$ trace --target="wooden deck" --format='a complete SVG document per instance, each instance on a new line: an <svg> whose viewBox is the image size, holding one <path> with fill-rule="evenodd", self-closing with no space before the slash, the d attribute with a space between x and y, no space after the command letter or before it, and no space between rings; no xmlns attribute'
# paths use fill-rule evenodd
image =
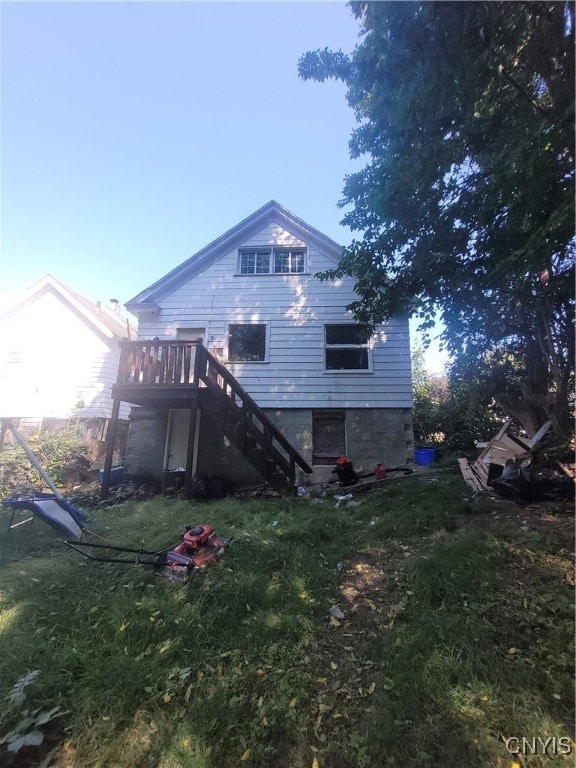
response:
<svg viewBox="0 0 576 768"><path fill-rule="evenodd" d="M236 446L263 478L277 489L295 487L297 467L310 474L312 469L222 363L207 350L200 341L151 341L122 342L117 382L113 387L112 395L114 403L111 426L116 424L119 405L122 401L159 410L174 408L190 408L192 436L198 408L209 417L220 431ZM185 495L190 492L194 455L197 449L191 439L186 470ZM112 457L107 454L102 487L102 497L108 494Z"/></svg>

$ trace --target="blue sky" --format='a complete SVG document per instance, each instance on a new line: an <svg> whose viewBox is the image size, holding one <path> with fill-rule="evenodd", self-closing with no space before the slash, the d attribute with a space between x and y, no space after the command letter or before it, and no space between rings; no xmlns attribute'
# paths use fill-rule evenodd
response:
<svg viewBox="0 0 576 768"><path fill-rule="evenodd" d="M359 27L344 2L88 2L1 2L1 132L2 170L0 292L3 296L20 293L48 271L93 301L117 298L123 303L273 198L315 227L343 245L351 239L351 233L339 224L344 212L337 207L345 175L362 166L349 160L348 140L355 125L341 82L307 83L298 78L297 61L305 51L326 47L350 52L358 41Z"/></svg>

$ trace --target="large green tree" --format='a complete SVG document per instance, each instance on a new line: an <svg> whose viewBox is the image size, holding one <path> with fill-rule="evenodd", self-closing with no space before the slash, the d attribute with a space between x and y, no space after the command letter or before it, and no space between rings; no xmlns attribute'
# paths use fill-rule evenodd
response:
<svg viewBox="0 0 576 768"><path fill-rule="evenodd" d="M341 205L347 209L343 222L359 235L345 251L337 268L323 275L327 280L347 274L355 278L359 299L350 306L358 320L370 326L406 308L419 316L425 329L439 312L446 328L445 340L452 353L480 359L495 352L514 361L515 385L494 393L497 400L531 433L548 417L559 433L570 429L570 398L574 369L574 4L565 2L352 2L351 7L361 26L362 40L350 55L327 50L305 53L298 64L301 77L320 81L334 77L346 83L348 101L360 123L350 139L351 156L368 158L363 169L346 177Z"/></svg>

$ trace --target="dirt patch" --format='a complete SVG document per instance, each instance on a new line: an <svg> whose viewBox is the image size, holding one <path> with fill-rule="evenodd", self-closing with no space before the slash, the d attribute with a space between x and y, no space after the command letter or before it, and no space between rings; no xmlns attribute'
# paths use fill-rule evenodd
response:
<svg viewBox="0 0 576 768"><path fill-rule="evenodd" d="M411 549L395 540L389 540L383 547L365 549L343 565L341 582L334 596L334 604L339 609L327 617L325 623L318 629L315 653L308 660L314 671L314 682L317 687L313 717L314 738L322 745L329 741L330 730L341 726L340 721L357 724L373 710L372 697L376 690L376 677L385 688L389 682L378 673L379 661L373 658L374 640L390 630L405 608L409 595L401 585L401 574L407 558L412 553Z"/></svg>
<svg viewBox="0 0 576 768"><path fill-rule="evenodd" d="M361 552L347 564L339 590L340 597L339 602L348 616L349 627L363 628L366 623L379 631L391 628L395 619L405 607L405 595L400 584L400 574L407 556L413 552L410 548L394 540L390 540L385 547L374 549L367 549Z"/></svg>

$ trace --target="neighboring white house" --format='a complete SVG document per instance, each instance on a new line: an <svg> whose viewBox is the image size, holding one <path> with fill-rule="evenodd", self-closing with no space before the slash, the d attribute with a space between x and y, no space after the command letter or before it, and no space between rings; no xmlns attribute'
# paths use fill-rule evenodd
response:
<svg viewBox="0 0 576 768"><path fill-rule="evenodd" d="M312 467L315 479L325 479L338 457L346 454L356 465L371 470L377 462L404 464L413 454L411 375L408 320L405 316L392 319L368 337L345 308L355 297L352 279L321 282L315 274L336 266L343 248L274 201L270 202L125 304L139 319L138 339L181 340L202 339L208 350L216 355ZM187 422L189 415L184 407L162 415L138 407L130 433L126 465L129 473L157 473L186 464ZM230 470L230 455L223 461L212 450L200 468L225 473ZM210 435L199 443L207 446Z"/></svg>
<svg viewBox="0 0 576 768"><path fill-rule="evenodd" d="M0 316L0 416L5 418L64 419L74 416L84 419L110 419L112 406L111 391L117 375L120 340L134 334L126 318L121 315L118 301L106 306L92 303L50 275L45 275ZM127 419L129 411L128 406L122 406L120 418Z"/></svg>

